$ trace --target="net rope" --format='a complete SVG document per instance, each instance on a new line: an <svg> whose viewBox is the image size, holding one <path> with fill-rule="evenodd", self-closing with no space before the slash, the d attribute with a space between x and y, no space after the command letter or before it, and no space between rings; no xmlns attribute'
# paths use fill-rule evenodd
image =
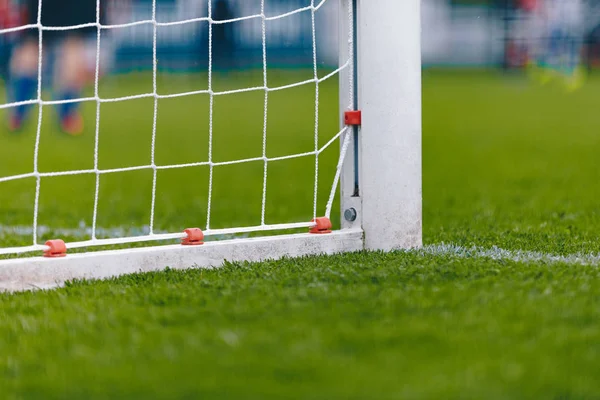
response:
<svg viewBox="0 0 600 400"><path fill-rule="evenodd" d="M32 235L32 245L6 248L0 247L0 255L19 254L49 249L46 245L39 243L39 203L42 178L86 174L95 175L95 189L91 233L91 240L67 243L68 249L185 238L185 233L155 233L155 210L158 180L157 173L161 170L209 166L208 198L205 236L230 235L265 231L301 229L315 226L313 222L267 224L265 220L267 197L267 174L269 162L288 160L314 156L315 168L313 206L313 218L318 216L319 156L335 143L341 141L341 149L324 215L330 217L345 158L350 142L352 129L344 127L336 133L323 145L319 147L319 85L345 71L349 77L348 111L354 107L354 72L353 15L352 2L348 1L348 58L340 61L338 68L322 77L318 77L316 13L330 0L311 0L310 5L270 17L265 14L265 0L260 0L260 13L226 20L213 20L212 2L208 1L208 17L194 18L168 22L157 21L157 0L152 1L151 19L117 24L100 24L100 0L96 0L96 22L70 26L42 26L41 13L37 14L37 23L1 29L0 34L14 33L30 29L38 29L38 70L36 99L0 104L0 110L25 105L38 105L37 125L33 158L33 172L0 177L0 183L36 178ZM96 55L93 97L84 97L66 100L42 100L43 49L42 45L43 31L63 31L90 27L96 28ZM39 168L39 153L43 112L43 106L64 104L76 102L96 102L96 119L94 145L94 167L90 169L42 172ZM102 98L99 92L100 71L101 35L103 30L132 27L141 25L152 25L152 92L120 97ZM158 165L155 160L158 107L158 101L162 99L190 96L204 94L209 96L209 119L208 160L200 162ZM101 109L101 104L120 102L145 98L154 98L150 164L108 169L100 169L99 164L99 153ZM157 32L159 27L187 24L199 22L208 22L208 89L168 94L159 94L157 86L158 63L157 58ZM153 170L149 231L148 235L111 238L98 238L98 207L101 185L101 176L139 170ZM262 138L262 156L217 162L213 161L213 109L215 96L264 91L264 106ZM262 85L223 91L213 91L213 25L232 23L253 19L261 19L262 63ZM211 229L211 215L213 200L213 173L214 167L263 161L262 195L260 225L222 229ZM305 85L315 85L314 147L312 151L267 158L267 133L269 94ZM313 78L280 86L268 86L268 79L266 23L306 12L311 14ZM42 10L42 0L38 0L38 10Z"/></svg>

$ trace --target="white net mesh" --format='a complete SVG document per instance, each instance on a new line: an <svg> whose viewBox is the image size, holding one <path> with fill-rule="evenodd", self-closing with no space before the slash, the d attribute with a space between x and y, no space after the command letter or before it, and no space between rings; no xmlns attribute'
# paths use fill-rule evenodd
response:
<svg viewBox="0 0 600 400"><path fill-rule="evenodd" d="M60 236L62 226L48 227L39 223L40 197L45 189L44 181L49 178L86 175L95 177L93 193L79 193L80 188L72 187L76 198L92 197L91 226L87 227L88 237L84 240L75 240L67 243L67 248L74 248L183 238L184 233L164 231L156 228L156 206L161 194L160 171L204 167L208 169L208 183L203 183L207 201L205 226L200 226L207 237L255 232L307 228L315 225L310 219L283 223L269 223L267 216L270 166L276 162L304 158L314 158L314 178L312 202L312 217L325 216L330 217L351 132L348 128L328 133L321 132L320 121L321 104L320 87L326 82L337 79L343 70L350 77L348 110L353 107L353 32L346 38L338 39L348 42L349 57L325 74L319 74L317 18L321 9L336 0L310 0L310 4L284 13L269 16L265 11L265 0L256 1L260 4L260 12L224 20L215 19L212 1L207 1L207 16L164 22L158 17L157 0L152 1L151 18L122 23L102 24L100 17L100 0L96 1L96 21L74 26L43 26L38 12L37 23L1 28L0 35L8 35L31 29L38 30L37 91L35 98L18 102L7 100L0 108L8 112L18 106L31 105L38 106L31 172L12 174L4 168L0 174L0 192L2 184L23 180L35 180L35 192L33 198L33 219L30 233L32 242L9 247L0 242L0 254L16 254L48 249L41 238L48 232ZM51 31L69 31L84 28L96 28L93 92L76 99L60 100L48 100L43 97L45 60L44 35ZM95 118L93 154L93 165L89 168L48 171L40 167L40 142L46 139L42 127L47 115L47 106L84 102L95 103ZM152 91L122 96L106 97L101 95L101 65L103 57L102 46L105 32L148 25L152 30ZM199 95L208 96L208 159L195 162L161 163L157 161L157 126L161 113L160 101L165 99L188 98ZM159 91L159 55L158 45L159 29L198 23L208 24L208 49L207 88L169 93ZM105 117L101 111L103 104L120 103L147 98L153 102L151 130L150 163L133 163L117 168L102 168L100 145L103 134L100 128ZM219 91L215 86L213 29L217 25L242 23L246 21L260 21L262 84ZM215 125L215 98L256 92L264 94L262 125L262 155L223 160L214 157L214 141L222 133ZM144 170L152 172L150 209L147 231L142 234L132 234L131 230L109 231L99 226L99 201L106 176ZM269 122L273 93L284 93L292 88L314 86L314 146L311 150L276 156L268 156ZM262 186L260 219L257 223L244 226L230 226L216 229L211 226L214 203L221 201L215 193L216 170L225 166L245 165L262 162L262 174L255 181ZM268 24L306 14L310 15L312 77L279 85L269 85L270 66L268 62ZM333 149L341 139L341 151L333 168L323 171L319 164L321 156L327 149ZM319 195L320 180L331 182L326 201L320 202ZM351 5L347 11L349 27L353 27ZM181 230L197 224L191 216L188 226L181 226ZM197 185L200 183L181 181L179 185ZM1 222L6 231L10 223ZM39 0L38 6L43 10L43 0ZM190 113L195 112L190 105Z"/></svg>

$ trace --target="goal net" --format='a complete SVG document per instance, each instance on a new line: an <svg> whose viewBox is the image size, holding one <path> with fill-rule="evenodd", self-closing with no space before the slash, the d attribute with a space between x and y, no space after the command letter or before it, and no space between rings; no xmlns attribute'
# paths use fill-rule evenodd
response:
<svg viewBox="0 0 600 400"><path fill-rule="evenodd" d="M363 163L381 168L380 162L364 163L359 155L361 116L357 99L355 43L358 2L350 0L262 0L116 1L94 0L74 2L80 17L54 8L57 0L3 1L19 17L0 26L0 41L8 56L1 109L10 127L3 132L0 173L0 265L32 265L29 256L62 259L89 260L96 267L104 255L127 257L129 265L116 273L170 266L212 265L224 259L257 259L364 249L363 214L359 180L365 178L365 187L380 185L379 178L359 169ZM418 63L418 21L408 28L413 39L409 76L413 100ZM231 244L203 263L197 249L209 247L210 242ZM408 168L405 175L420 178L420 136L409 159L418 165L418 175ZM420 214L416 225L408 242L420 244ZM406 8L413 16L418 13L418 1L410 1ZM375 143L363 153L372 157L383 146ZM376 56L363 70L377 72ZM400 55L393 53L386 56L393 67ZM385 83L364 91L379 90L385 96ZM176 258L160 258L176 247ZM93 11L85 21L85 2ZM400 239L395 245L374 247L407 247ZM421 190L408 186L411 198ZM138 264L133 259L137 254L146 254ZM105 253L106 248L131 249ZM73 76L82 77L73 85ZM390 162L390 154L380 154Z"/></svg>

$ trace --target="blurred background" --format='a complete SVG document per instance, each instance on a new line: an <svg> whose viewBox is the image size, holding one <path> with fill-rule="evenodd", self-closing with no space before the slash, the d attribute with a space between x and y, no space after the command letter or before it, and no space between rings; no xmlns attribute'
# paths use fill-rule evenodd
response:
<svg viewBox="0 0 600 400"><path fill-rule="evenodd" d="M527 35L531 33L530 5L537 0L422 0L422 54L424 66L453 66L515 68L523 66L525 61ZM206 70L208 63L208 23L198 22L159 28L158 40L159 68L175 71ZM303 67L312 65L312 34L310 13L304 12L292 17L267 22L267 42L270 66ZM257 18L234 23L214 26L216 68L248 68L260 66L262 62L261 23ZM113 72L124 72L136 69L149 69L152 65L152 26L144 24L102 32L103 62L110 63ZM337 28L337 1L329 1L316 13L317 49L321 65L332 67L337 64L338 33ZM593 67L600 56L600 0L574 0L583 6L581 26L586 47L586 64ZM207 16L208 6L207 0L157 0L157 21L171 22ZM151 19L151 0L112 1L109 24L117 24ZM213 19L231 19L260 13L260 2L240 0L213 0ZM311 5L309 0L270 0L265 2L265 12L267 16L279 15ZM0 53L2 69L6 67L14 35L0 35ZM8 11L0 9L6 24L10 22ZM12 0L13 5L20 0Z"/></svg>
<svg viewBox="0 0 600 400"><path fill-rule="evenodd" d="M520 68L526 65L529 39L540 41L550 34L537 30L533 15L543 13L540 9L552 5L559 14L562 5L578 7L577 24L581 30L580 34L585 46L585 65L592 66L596 64L599 56L598 45L600 38L600 1L593 0L432 0L422 0L422 57L425 66L481 67Z"/></svg>
<svg viewBox="0 0 600 400"><path fill-rule="evenodd" d="M208 67L208 22L198 22L159 27L157 42L160 69L179 72L206 71ZM213 26L214 62L217 69L245 68L262 67L262 32L260 18ZM310 12L302 12L294 16L267 22L267 41L270 67L312 67L312 25ZM104 31L101 39L103 63L109 63L113 72L152 69L152 47L153 43L152 24L142 24L135 26ZM335 1L328 1L316 15L316 27L320 64L333 68L337 63L337 6ZM208 16L208 0L157 0L157 22L173 22ZM152 1L148 0L111 1L107 14L109 24L119 24L152 19ZM243 0L213 0L213 19L224 20L260 14L260 2ZM270 16L280 15L311 5L309 0L270 0L265 3L265 15ZM10 51L10 44L15 35L0 35L0 51L5 67ZM18 4L18 0L12 0L12 4Z"/></svg>

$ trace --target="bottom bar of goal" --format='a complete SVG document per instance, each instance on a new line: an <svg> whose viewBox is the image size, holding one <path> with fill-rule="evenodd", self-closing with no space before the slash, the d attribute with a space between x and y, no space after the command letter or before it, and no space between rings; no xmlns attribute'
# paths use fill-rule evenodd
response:
<svg viewBox="0 0 600 400"><path fill-rule="evenodd" d="M64 258L26 258L0 261L0 291L18 291L36 289L46 289L58 287L70 280L93 279L104 279L127 274L162 270L168 267L175 269L202 268L212 268L222 266L224 262L249 261L253 262L311 255L320 255L363 250L363 230L343 230L324 235L299 234L210 242L200 246L191 246L173 245L121 250L101 251L77 254L71 254Z"/></svg>

